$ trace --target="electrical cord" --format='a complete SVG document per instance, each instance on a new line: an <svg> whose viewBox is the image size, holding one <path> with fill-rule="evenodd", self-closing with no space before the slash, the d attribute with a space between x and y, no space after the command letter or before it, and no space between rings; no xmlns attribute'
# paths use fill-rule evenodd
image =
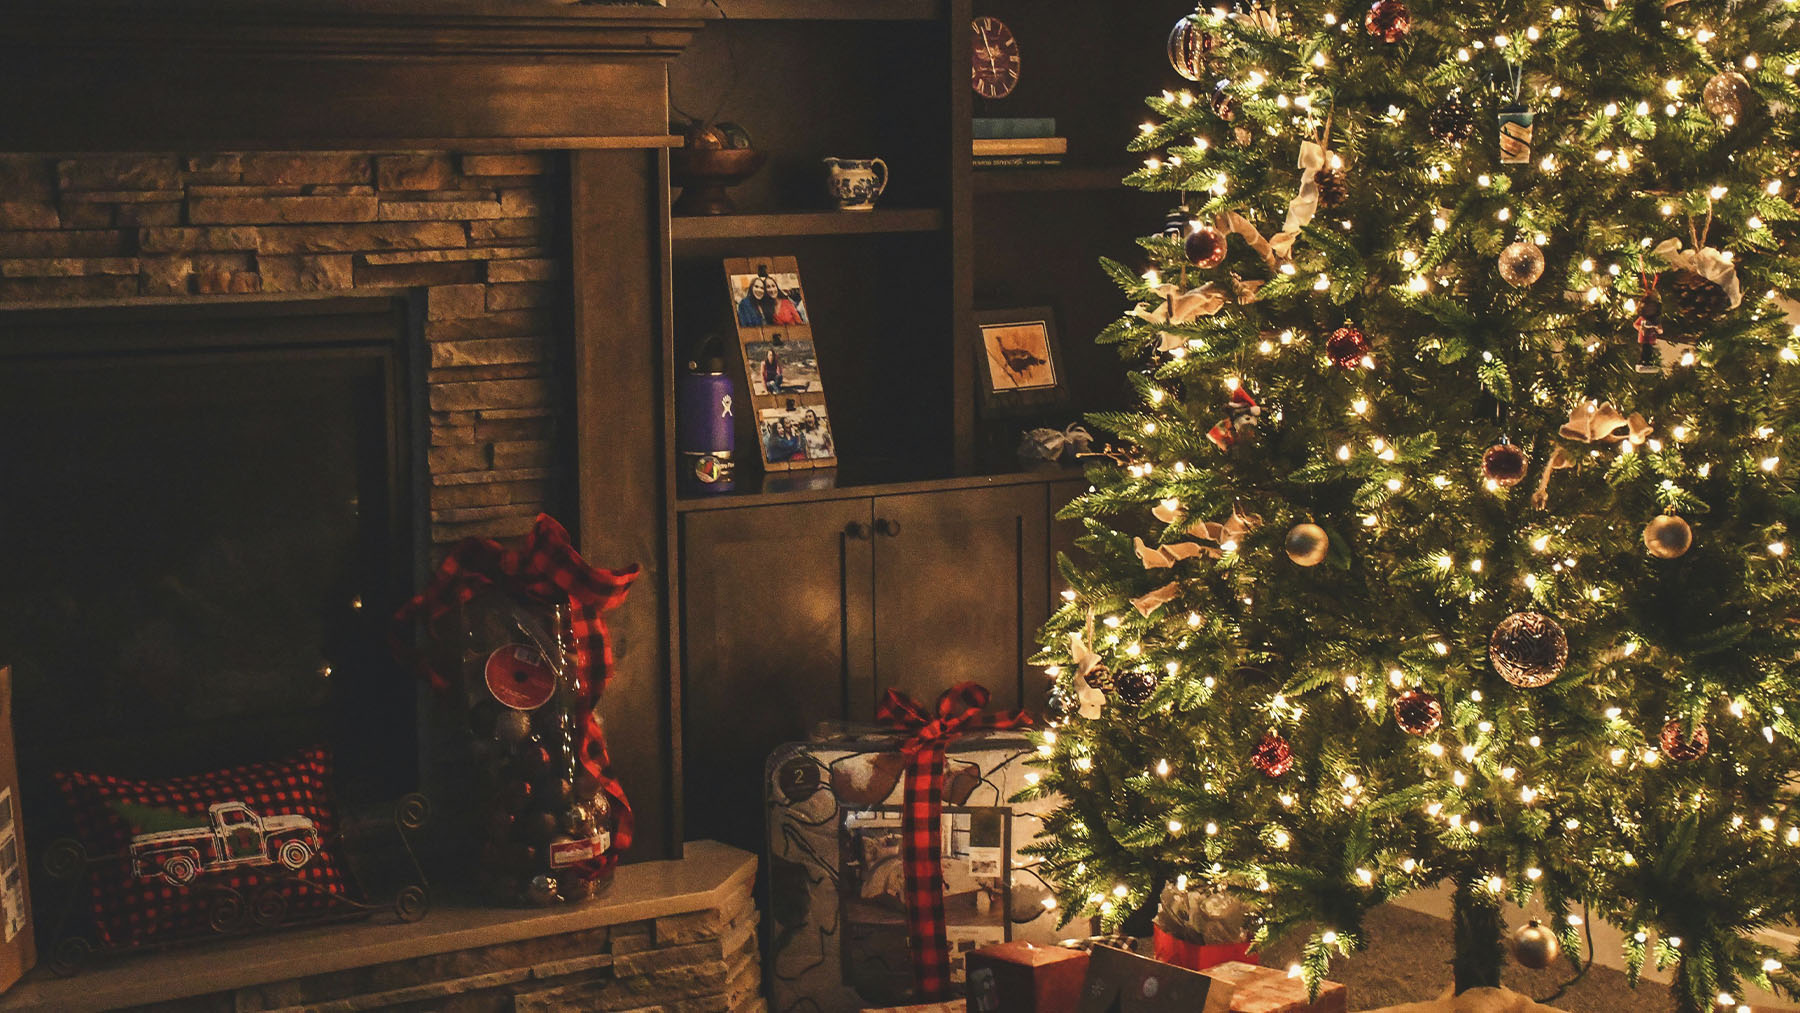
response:
<svg viewBox="0 0 1800 1013"><path fill-rule="evenodd" d="M1566 981L1549 996L1533 1000L1541 1004L1548 1005L1561 999L1571 987L1583 980L1593 966L1595 959L1591 919L1588 905L1584 900L1583 909L1583 924L1586 946L1586 963L1573 977Z"/></svg>

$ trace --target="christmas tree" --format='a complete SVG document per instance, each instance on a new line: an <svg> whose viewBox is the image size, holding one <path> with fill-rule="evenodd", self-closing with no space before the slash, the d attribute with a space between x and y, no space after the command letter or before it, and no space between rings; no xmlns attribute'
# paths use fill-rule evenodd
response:
<svg viewBox="0 0 1800 1013"><path fill-rule="evenodd" d="M1800 439L1800 331L1785 293L1800 293L1794 180L1800 42L1789 2L1377 2L1371 7L1304 0L1197 12L1176 25L1168 52L1184 86L1153 97L1134 146L1146 163L1127 182L1178 204L1138 264L1105 263L1134 307L1100 335L1128 362L1136 408L1092 417L1117 440L1088 470L1091 489L1063 511L1086 527L1041 656L1063 713L1042 736L1038 789L1063 795L1044 854L1066 915L1117 924L1169 885L1238 894L1261 921L1261 937L1300 936L1306 977L1317 982L1334 955L1360 947L1368 910L1410 890L1453 886L1456 988L1497 984L1508 942L1521 960L1546 961L1555 944L1579 966L1584 915L1625 929L1629 967L1672 965L1683 1010L1737 1005L1745 985L1794 990L1800 982L1755 932L1800 915L1800 727L1800 571L1787 548L1800 511L1786 439ZM1503 898L1538 911L1554 937L1502 918Z"/></svg>

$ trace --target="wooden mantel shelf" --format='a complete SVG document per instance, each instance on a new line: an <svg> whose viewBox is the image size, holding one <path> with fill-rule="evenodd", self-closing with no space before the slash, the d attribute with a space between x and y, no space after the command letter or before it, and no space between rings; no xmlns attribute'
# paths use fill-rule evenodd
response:
<svg viewBox="0 0 1800 1013"><path fill-rule="evenodd" d="M236 940L119 958L70 978L59 978L41 968L0 998L0 1010L51 1010L66 1013L180 1000L266 983L616 925L726 906L731 897L748 891L756 873L754 855L713 841L688 842L683 859L622 866L607 897L589 904L545 909L438 907L417 923L397 924L391 918L265 933Z"/></svg>
<svg viewBox="0 0 1800 1013"><path fill-rule="evenodd" d="M703 17L652 6L560 4L542 0L199 0L28 0L10 6L0 42L0 149L39 152L211 150L245 148L390 150L416 139L501 141L520 138L541 149L550 138L660 138L667 135L666 66L707 22Z"/></svg>

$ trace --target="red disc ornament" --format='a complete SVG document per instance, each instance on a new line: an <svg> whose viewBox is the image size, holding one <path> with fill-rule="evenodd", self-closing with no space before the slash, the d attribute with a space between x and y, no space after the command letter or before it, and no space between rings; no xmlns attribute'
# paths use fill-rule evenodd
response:
<svg viewBox="0 0 1800 1013"><path fill-rule="evenodd" d="M1528 458L1521 449L1507 442L1503 442L1490 447L1485 453L1482 460L1482 469L1485 477L1503 488L1516 485L1526 477L1529 464Z"/></svg>
<svg viewBox="0 0 1800 1013"><path fill-rule="evenodd" d="M1377 37L1390 44L1397 42L1406 36L1410 28L1410 15L1405 5L1399 0L1375 0L1365 19L1365 28L1369 35Z"/></svg>
<svg viewBox="0 0 1800 1013"><path fill-rule="evenodd" d="M1695 724L1691 737L1687 734L1684 722L1680 720L1671 720L1664 725L1660 733L1659 742L1662 752L1671 758L1683 762L1696 760L1708 754L1710 736L1705 724Z"/></svg>
<svg viewBox="0 0 1800 1013"><path fill-rule="evenodd" d="M1227 252L1226 236L1210 226L1202 225L1189 233L1184 242L1184 249L1187 256L1198 268L1207 269L1218 266L1225 259Z"/></svg>
<svg viewBox="0 0 1800 1013"><path fill-rule="evenodd" d="M486 683L494 698L507 707L522 711L534 710L548 702L555 692L555 677L540 651L534 645L510 644L494 651L487 660L484 671Z"/></svg>
<svg viewBox="0 0 1800 1013"><path fill-rule="evenodd" d="M1411 734L1424 735L1436 730L1442 723L1443 709L1438 698L1429 692L1416 688L1409 688L1398 695L1393 706L1396 721L1400 728Z"/></svg>
<svg viewBox="0 0 1800 1013"><path fill-rule="evenodd" d="M1261 772L1271 778L1278 778L1289 771L1293 765L1291 748L1288 742L1278 734L1272 731L1265 734L1251 755L1251 763Z"/></svg>
<svg viewBox="0 0 1800 1013"><path fill-rule="evenodd" d="M1326 341L1326 352L1331 361L1341 368L1354 369L1364 365L1370 351L1370 345L1364 333L1355 324L1346 324L1336 329Z"/></svg>

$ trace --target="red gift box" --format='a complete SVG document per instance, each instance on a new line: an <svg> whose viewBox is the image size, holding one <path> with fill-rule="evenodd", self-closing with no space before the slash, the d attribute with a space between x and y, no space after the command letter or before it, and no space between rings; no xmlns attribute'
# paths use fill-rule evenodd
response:
<svg viewBox="0 0 1800 1013"><path fill-rule="evenodd" d="M1013 941L979 947L967 956L967 1013L1076 1013L1089 963L1089 954L1083 951L1020 941Z"/></svg>
<svg viewBox="0 0 1800 1013"><path fill-rule="evenodd" d="M1249 957L1250 941L1214 944L1196 944L1181 939L1157 926L1153 926L1153 952L1155 959L1194 970L1203 971L1221 964L1232 962L1255 964L1254 960Z"/></svg>

